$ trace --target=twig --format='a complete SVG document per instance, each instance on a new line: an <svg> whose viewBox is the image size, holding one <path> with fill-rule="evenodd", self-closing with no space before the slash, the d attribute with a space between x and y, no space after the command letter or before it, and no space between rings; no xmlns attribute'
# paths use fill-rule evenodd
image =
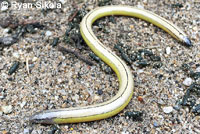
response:
<svg viewBox="0 0 200 134"><path fill-rule="evenodd" d="M43 28L44 26L42 24L41 25L39 21L35 20L26 20L22 19L24 20L20 20L17 18L12 17L14 16L10 16L4 19L1 19L0 17L0 26L4 28L8 27L12 29L14 29L18 27L19 26L33 25L35 27L39 28Z"/></svg>
<svg viewBox="0 0 200 134"><path fill-rule="evenodd" d="M71 22L76 16L79 10L77 8L76 11L72 14L69 16L68 21Z"/></svg>
<svg viewBox="0 0 200 134"><path fill-rule="evenodd" d="M71 16L68 17L68 21L71 22L76 16L79 10L78 11L78 7L77 4L73 1L72 7L74 8L72 9L76 9L74 10L76 11L69 15Z"/></svg>
<svg viewBox="0 0 200 134"><path fill-rule="evenodd" d="M64 54L69 53L73 54L79 59L83 61L89 65L92 65L90 66L94 65L94 63L88 59L88 58L84 56L79 54L80 52L65 48L66 47L58 46L58 51L60 51Z"/></svg>

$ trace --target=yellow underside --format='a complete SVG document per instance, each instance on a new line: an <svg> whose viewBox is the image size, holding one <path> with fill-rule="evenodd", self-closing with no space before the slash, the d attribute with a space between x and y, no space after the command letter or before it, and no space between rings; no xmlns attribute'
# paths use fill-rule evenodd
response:
<svg viewBox="0 0 200 134"><path fill-rule="evenodd" d="M125 103L120 107L110 112L102 114L92 116L73 118L57 118L53 119L53 122L57 124L73 123L83 122L87 122L92 121L104 119L115 115L124 109L128 104L132 97L133 93L133 91L131 96L130 94L130 96L126 102L127 103Z"/></svg>
<svg viewBox="0 0 200 134"><path fill-rule="evenodd" d="M127 77L128 76L129 77L128 80L130 81L130 85L125 88L120 89L122 90L126 90L131 92L131 93L125 103L118 107L108 112L99 114L88 116L84 116L84 117L77 115L77 117L69 118L55 118L53 119L53 123L61 124L65 123L69 123L86 122L91 121L104 119L115 115L124 109L128 104L132 97L133 93L133 90L132 92L130 91L133 86L132 87L133 83L131 76L131 72L130 74L128 67L125 66L123 62L120 63L124 65L123 68L121 65L121 68L117 67L118 64L114 64L116 61L111 62L109 58L103 55L106 53L103 54L95 46L96 44L92 44L86 36L84 31L81 28L80 30L81 34L86 43L96 55L100 57L103 61L111 67L117 75L120 85L122 84L123 77L122 79L119 73L124 74L120 72L120 69L127 69L128 71ZM93 12L97 13L93 16L95 16L92 21L92 24L96 19L109 15L120 15L131 16L139 18L147 21L161 28L170 34L175 38L179 40L181 40L180 35L176 33L183 33L184 36L184 34L179 28L174 25L173 25L166 20L160 17L155 14L144 10L139 9L136 11L140 12L140 11L144 13L145 11L145 15L138 15L137 13L131 12L125 12L127 11L121 12L116 10L116 7L115 9L112 13L112 11L99 13ZM120 59L116 58L117 61L121 61ZM115 6L111 6L108 8L112 8ZM119 8L120 8L124 6L119 6ZM147 13L150 16L146 16ZM86 34L88 29L84 29L86 30ZM95 37L90 37L90 39L93 38ZM120 10L125 10L124 8ZM104 8L100 9L103 10ZM129 92L125 92L128 93L129 95ZM167 25L167 27L164 26ZM156 20L155 18L156 16Z"/></svg>

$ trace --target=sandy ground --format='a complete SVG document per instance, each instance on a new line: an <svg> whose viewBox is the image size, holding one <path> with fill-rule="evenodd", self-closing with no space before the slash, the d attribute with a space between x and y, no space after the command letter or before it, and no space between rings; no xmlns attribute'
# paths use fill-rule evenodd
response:
<svg viewBox="0 0 200 134"><path fill-rule="evenodd" d="M143 134L154 133L172 133L176 134L195 133L200 133L200 129L199 116L195 116L188 107L180 107L177 111L176 102L181 100L191 83L199 83L199 79L190 78L187 72L182 69L183 64L189 64L191 69L195 72L199 72L200 56L200 2L193 0L188 1L150 0L137 1L123 0L112 0L110 3L114 5L122 4L147 9L167 19L179 26L190 37L194 47L188 48L184 46L162 30L146 22L135 18L123 17L107 17L99 20L97 25L94 26L94 31L98 38L108 47L120 56L120 53L113 47L119 42L123 44L124 48L128 49L132 52L136 52L140 49L147 49L156 55L161 57L161 61L163 65L159 68L154 68L152 64L143 68L137 67L137 62L133 62L129 65L133 74L135 84L134 95L128 106L116 116L106 119L87 123L83 123L60 125L51 125L31 124L27 118L40 110L72 107L88 105L104 102L114 96L118 90L118 80L114 73L106 73L98 63L89 57L90 49L81 42L82 48L73 42L67 43L64 40L66 29L69 28L69 19L74 10L73 7L82 8L84 3L87 11L91 10L98 6L98 0L78 0L74 2L71 0L60 0L63 6L59 9L44 10L33 8L22 9L18 10L10 8L0 10L1 25L7 16L12 16L12 22L16 21L30 23L32 20L38 22L45 27L35 29L34 33L28 32L23 35L14 44L0 49L0 133L5 134L12 133L36 134L71 133L75 134L96 133L107 133L111 134L120 133L124 134L135 133ZM62 54L56 47L52 47L51 43L54 37L59 37L59 45L80 52L80 54L96 64L89 65L72 54ZM142 121L135 121L124 116L126 111L143 111ZM14 29L11 25L4 28L0 26L0 37L10 36L15 34L20 25ZM19 61L19 67L15 72L10 75L9 71L14 62ZM195 95L196 99L196 105L200 103L199 97ZM189 80L188 86L184 85L184 80ZM142 96L143 102L138 101L138 96ZM23 26L25 23L19 23Z"/></svg>

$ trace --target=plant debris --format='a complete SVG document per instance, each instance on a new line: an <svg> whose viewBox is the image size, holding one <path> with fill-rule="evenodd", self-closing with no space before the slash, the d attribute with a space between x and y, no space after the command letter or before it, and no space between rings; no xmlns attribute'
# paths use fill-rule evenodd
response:
<svg viewBox="0 0 200 134"><path fill-rule="evenodd" d="M12 66L10 68L8 72L9 75L13 74L18 68L20 63L21 62L15 61L17 62L14 62Z"/></svg>
<svg viewBox="0 0 200 134"><path fill-rule="evenodd" d="M81 53L80 52L65 48L66 47L58 46L58 51L61 51L63 54L70 53L74 55L79 59L83 61L89 65L92 65L90 66L94 65L94 63L84 56L79 54Z"/></svg>
<svg viewBox="0 0 200 134"><path fill-rule="evenodd" d="M193 110L191 111L197 115L200 115L199 104L196 104L196 97L193 95L191 94L197 94L195 95L200 96L200 84L194 83L186 90L186 92L183 97L182 102L180 104L183 106L188 106L188 107Z"/></svg>
<svg viewBox="0 0 200 134"><path fill-rule="evenodd" d="M0 47L6 47L10 46L18 41L20 37L24 35L27 31L27 33L32 33L32 34L36 32L34 29L35 28L43 29L41 28L45 27L38 22L39 21L33 20L25 20L19 21L18 19L14 19L12 16L8 17L2 20L1 25L1 27L5 28L9 27L10 28L14 31L16 32L10 36L2 37L0 37Z"/></svg>
<svg viewBox="0 0 200 134"><path fill-rule="evenodd" d="M64 40L67 44L74 44L75 47L79 49L83 49L84 46L86 46L84 41L80 33L80 30L79 25L82 19L87 13L86 8L85 10L85 5L83 5L81 9L79 9L75 8L74 11L73 11L68 19L69 23L68 24L68 28L67 28L65 33Z"/></svg>
<svg viewBox="0 0 200 134"><path fill-rule="evenodd" d="M98 2L98 6L103 6L110 5L112 1L113 0L101 0Z"/></svg>
<svg viewBox="0 0 200 134"><path fill-rule="evenodd" d="M126 113L125 111L125 116L128 117L134 121L143 121L142 115L143 117L143 112L139 111L131 111L133 112L128 111Z"/></svg>
<svg viewBox="0 0 200 134"><path fill-rule="evenodd" d="M22 20L17 19L19 18L15 18L12 16L8 16L10 17L6 17L6 18L1 20L0 25L2 28L8 28L8 27L12 29L14 29L20 26L24 27L22 26L32 25L33 27L42 29L44 26L45 25L40 24L40 22L36 20L24 20L26 19Z"/></svg>
<svg viewBox="0 0 200 134"><path fill-rule="evenodd" d="M53 47L57 46L58 42L59 42L59 38L57 37L55 37L52 42L51 45Z"/></svg>
<svg viewBox="0 0 200 134"><path fill-rule="evenodd" d="M139 68L143 68L149 66L149 65L153 65L153 68L160 68L162 66L161 57L154 54L150 50L144 49L140 49L136 51L137 52L132 51L130 47L123 47L125 46L121 43L119 43L117 44L113 47L119 51L121 55L120 55L124 61L130 65L134 63L132 62L136 62L136 64Z"/></svg>

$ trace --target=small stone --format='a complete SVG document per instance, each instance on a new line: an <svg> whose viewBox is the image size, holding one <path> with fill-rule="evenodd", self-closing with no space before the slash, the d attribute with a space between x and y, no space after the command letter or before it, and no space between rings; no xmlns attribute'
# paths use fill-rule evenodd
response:
<svg viewBox="0 0 200 134"><path fill-rule="evenodd" d="M197 67L196 70L196 72L200 72L200 67Z"/></svg>
<svg viewBox="0 0 200 134"><path fill-rule="evenodd" d="M192 28L194 31L198 31L198 27L196 26Z"/></svg>
<svg viewBox="0 0 200 134"><path fill-rule="evenodd" d="M11 77L8 78L9 81L13 81L13 78Z"/></svg>
<svg viewBox="0 0 200 134"><path fill-rule="evenodd" d="M6 28L3 30L3 34L7 34L10 30L11 29Z"/></svg>
<svg viewBox="0 0 200 134"><path fill-rule="evenodd" d="M157 103L160 105L166 105L166 103L161 99L159 99Z"/></svg>
<svg viewBox="0 0 200 134"><path fill-rule="evenodd" d="M143 73L145 71L143 69L139 69L137 70L138 74Z"/></svg>
<svg viewBox="0 0 200 134"><path fill-rule="evenodd" d="M13 58L14 56L15 58L19 59L20 56L18 52L14 52L13 54Z"/></svg>
<svg viewBox="0 0 200 134"><path fill-rule="evenodd" d="M25 100L24 102L21 103L20 106L22 109L26 104Z"/></svg>
<svg viewBox="0 0 200 134"><path fill-rule="evenodd" d="M156 122L153 123L154 127L159 127L159 124Z"/></svg>
<svg viewBox="0 0 200 134"><path fill-rule="evenodd" d="M23 134L29 134L30 133L30 129L26 128L25 127Z"/></svg>
<svg viewBox="0 0 200 134"><path fill-rule="evenodd" d="M0 45L4 47L5 46L9 46L17 42L18 40L19 39L13 36L6 36L4 37L0 37Z"/></svg>
<svg viewBox="0 0 200 134"><path fill-rule="evenodd" d="M64 100L67 100L67 96L62 96L63 101Z"/></svg>
<svg viewBox="0 0 200 134"><path fill-rule="evenodd" d="M138 101L143 102L144 102L144 100L142 96L138 96L137 100L138 98Z"/></svg>
<svg viewBox="0 0 200 134"><path fill-rule="evenodd" d="M37 61L38 58L37 57L33 57L32 61L34 62Z"/></svg>
<svg viewBox="0 0 200 134"><path fill-rule="evenodd" d="M52 35L52 32L50 31L46 31L45 35L48 37Z"/></svg>
<svg viewBox="0 0 200 134"><path fill-rule="evenodd" d="M171 113L173 111L173 107L169 106L167 107L163 107L163 112L169 114L167 113Z"/></svg>
<svg viewBox="0 0 200 134"><path fill-rule="evenodd" d="M166 53L168 56L171 52L171 49L172 48L168 47L166 49Z"/></svg>
<svg viewBox="0 0 200 134"><path fill-rule="evenodd" d="M186 78L183 82L184 85L186 86L190 86L192 84L193 80L190 78Z"/></svg>
<svg viewBox="0 0 200 134"><path fill-rule="evenodd" d="M58 78L57 81L59 84L62 82L62 79Z"/></svg>
<svg viewBox="0 0 200 134"><path fill-rule="evenodd" d="M100 88L97 92L98 95L102 95L103 93L103 92Z"/></svg>
<svg viewBox="0 0 200 134"><path fill-rule="evenodd" d="M2 106L1 108L3 113L8 114L12 112L12 106L10 105L8 106Z"/></svg>
<svg viewBox="0 0 200 134"><path fill-rule="evenodd" d="M132 25L129 26L131 27L129 28L134 29L134 26Z"/></svg>
<svg viewBox="0 0 200 134"><path fill-rule="evenodd" d="M59 98L59 96L55 96L55 100L58 100Z"/></svg>

